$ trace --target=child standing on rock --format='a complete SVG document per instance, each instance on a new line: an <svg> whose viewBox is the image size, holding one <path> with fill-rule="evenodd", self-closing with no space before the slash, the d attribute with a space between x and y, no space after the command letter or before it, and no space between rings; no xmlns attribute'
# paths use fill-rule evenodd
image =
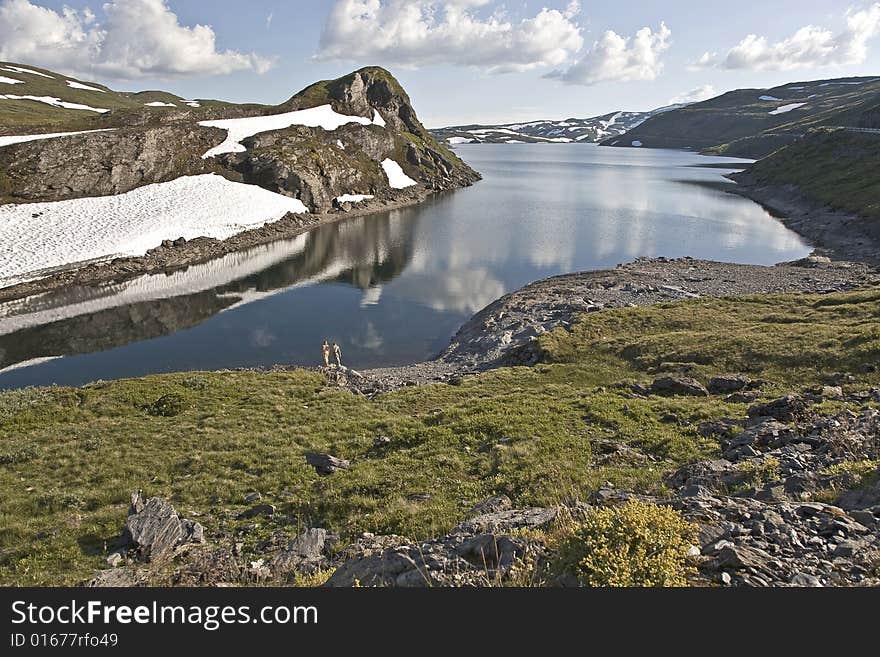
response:
<svg viewBox="0 0 880 657"><path fill-rule="evenodd" d="M322 346L322 350L324 363L326 368L329 368L330 364L330 347L328 342L324 339Z"/></svg>
<svg viewBox="0 0 880 657"><path fill-rule="evenodd" d="M342 361L341 363L342 352L340 347L335 341L333 344L333 351L335 360L338 367L342 369Z"/></svg>

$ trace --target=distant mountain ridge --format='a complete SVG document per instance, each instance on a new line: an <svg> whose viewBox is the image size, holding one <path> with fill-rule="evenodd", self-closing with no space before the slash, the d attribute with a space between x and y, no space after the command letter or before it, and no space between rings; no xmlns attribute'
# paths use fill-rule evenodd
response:
<svg viewBox="0 0 880 657"><path fill-rule="evenodd" d="M813 128L830 127L875 127L880 121L880 77L856 77L790 83L767 89L742 89L731 91L711 99L654 115L620 135L611 136L600 142L606 146L690 149L718 154L758 159L792 143Z"/></svg>
<svg viewBox="0 0 880 657"><path fill-rule="evenodd" d="M654 115L681 107L681 105L675 105L647 112L618 111L590 118L569 118L561 121L551 120L543 120L493 125L474 124L433 129L429 130L435 138L450 145L473 143L594 143L619 136L634 128Z"/></svg>

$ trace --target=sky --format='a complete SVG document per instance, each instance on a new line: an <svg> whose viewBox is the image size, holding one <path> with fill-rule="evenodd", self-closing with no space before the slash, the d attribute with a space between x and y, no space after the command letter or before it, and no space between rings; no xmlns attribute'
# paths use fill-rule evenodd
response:
<svg viewBox="0 0 880 657"><path fill-rule="evenodd" d="M391 70L407 90L422 121L430 127L472 123L495 123L594 116L617 110L642 111L677 102L701 100L740 87L766 88L797 80L880 74L880 2L821 0L667 0L660 2L617 0L295 0L65 0L0 0L0 60L41 66L124 91L162 89L189 98L215 98L236 102L280 103L313 81L338 77L365 65L381 65Z"/></svg>

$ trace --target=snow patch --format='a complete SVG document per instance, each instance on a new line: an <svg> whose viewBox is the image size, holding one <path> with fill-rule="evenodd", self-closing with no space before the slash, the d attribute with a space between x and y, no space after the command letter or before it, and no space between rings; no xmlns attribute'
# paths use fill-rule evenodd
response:
<svg viewBox="0 0 880 657"><path fill-rule="evenodd" d="M451 145L456 145L473 143L476 140L472 139L463 137L451 137L447 139L447 143Z"/></svg>
<svg viewBox="0 0 880 657"><path fill-rule="evenodd" d="M784 105L768 113L771 115L777 115L786 113L804 106L808 103L793 103L791 104Z"/></svg>
<svg viewBox="0 0 880 657"><path fill-rule="evenodd" d="M336 139L336 144L340 149L345 150L345 146L343 142L342 141L338 139L337 141Z"/></svg>
<svg viewBox="0 0 880 657"><path fill-rule="evenodd" d="M0 76L0 83L7 84L19 84L23 83L23 81L6 77L4 76Z"/></svg>
<svg viewBox="0 0 880 657"><path fill-rule="evenodd" d="M0 147L14 144L53 138L92 133L112 131L116 129L100 129L98 130L81 131L58 133L54 133L34 135L16 136L0 136Z"/></svg>
<svg viewBox="0 0 880 657"><path fill-rule="evenodd" d="M399 164L391 159L387 158L382 161L381 165L388 179L390 187L394 189L401 189L419 184L417 182L406 175Z"/></svg>
<svg viewBox="0 0 880 657"><path fill-rule="evenodd" d="M7 66L0 70L4 70L10 72L22 73L26 73L43 77L51 79L55 79L52 76L36 71L11 65L7 65Z"/></svg>
<svg viewBox="0 0 880 657"><path fill-rule="evenodd" d="M386 123L384 119L378 111L374 109L374 114L372 124L382 127L386 127Z"/></svg>
<svg viewBox="0 0 880 657"><path fill-rule="evenodd" d="M150 107L178 107L174 104L160 101L154 101L152 102L145 103L145 106Z"/></svg>
<svg viewBox="0 0 880 657"><path fill-rule="evenodd" d="M344 194L333 199L338 203L343 203L347 202L352 203L357 203L374 198L374 195L358 194Z"/></svg>
<svg viewBox="0 0 880 657"><path fill-rule="evenodd" d="M224 142L206 152L201 158L207 159L220 154L242 152L246 150L240 141L262 132L284 129L294 125L301 125L309 127L320 127L330 132L348 123L358 123L362 125L370 125L372 121L363 117L342 115L334 111L329 103L314 108L273 115L198 122L202 127L213 127L227 130L227 137Z"/></svg>
<svg viewBox="0 0 880 657"><path fill-rule="evenodd" d="M28 100L42 103L61 108L68 109L91 111L98 113L105 113L111 111L108 109L96 108L86 105L67 102L55 97L43 96L31 96L29 95L21 96L9 94L4 95L0 93L0 100Z"/></svg>
<svg viewBox="0 0 880 657"><path fill-rule="evenodd" d="M527 142L525 142L520 140L510 139L505 141L505 143L512 144L523 144Z"/></svg>
<svg viewBox="0 0 880 657"><path fill-rule="evenodd" d="M208 237L223 239L279 219L289 212L304 213L309 211L302 202L255 186L229 181L219 175L208 174L178 178L170 182L148 185L123 194L43 203L0 205L0 287L13 284L23 279L39 277L50 270L72 264L123 256L138 256L157 246L165 239Z"/></svg>
<svg viewBox="0 0 880 657"><path fill-rule="evenodd" d="M201 107L201 104L197 101L189 100L185 100L184 103L186 105L193 108L197 108Z"/></svg>
<svg viewBox="0 0 880 657"><path fill-rule="evenodd" d="M783 99L768 95L763 95L759 97L759 100L764 101L782 101Z"/></svg>
<svg viewBox="0 0 880 657"><path fill-rule="evenodd" d="M106 91L102 89L70 80L65 81L69 87L76 89L98 92L102 93L106 93Z"/></svg>

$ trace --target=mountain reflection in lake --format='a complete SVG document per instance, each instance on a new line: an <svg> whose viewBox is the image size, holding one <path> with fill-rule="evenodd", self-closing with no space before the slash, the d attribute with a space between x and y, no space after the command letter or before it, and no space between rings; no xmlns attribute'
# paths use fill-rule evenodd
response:
<svg viewBox="0 0 880 657"><path fill-rule="evenodd" d="M485 180L471 188L437 196L420 206L323 225L302 236L241 252L171 274L146 276L119 284L65 290L0 305L0 374L0 387L53 383L68 384L154 372L270 365L276 363L317 364L324 338L340 342L346 362L360 368L419 361L441 350L461 323L494 299L530 281L558 273L608 267L642 255L689 256L762 265L802 257L811 249L753 202L683 181L718 182L727 170L697 166L715 162L737 162L682 152L540 144L461 147L458 153L484 174Z"/></svg>

